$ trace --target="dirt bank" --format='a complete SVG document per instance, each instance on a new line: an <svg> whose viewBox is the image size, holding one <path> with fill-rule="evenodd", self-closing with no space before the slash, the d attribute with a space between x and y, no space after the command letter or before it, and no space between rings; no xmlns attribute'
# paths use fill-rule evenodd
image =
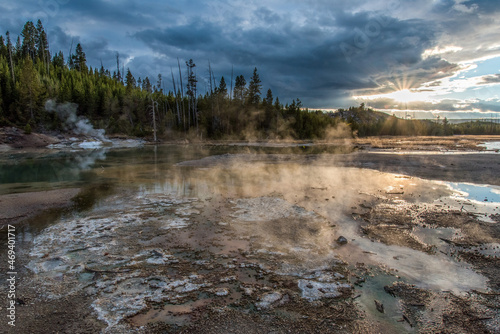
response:
<svg viewBox="0 0 500 334"><path fill-rule="evenodd" d="M59 138L53 135L44 134L36 133L26 134L23 130L13 127L4 127L0 129L0 151L8 151L13 149L36 148L43 148L48 145L57 143L61 140Z"/></svg>
<svg viewBox="0 0 500 334"><path fill-rule="evenodd" d="M71 199L79 193L80 189L76 188L71 188L67 189L60 189L47 191L20 193L14 194L0 195L0 224L13 224L31 217L35 216L45 210L56 208L62 208L72 205Z"/></svg>

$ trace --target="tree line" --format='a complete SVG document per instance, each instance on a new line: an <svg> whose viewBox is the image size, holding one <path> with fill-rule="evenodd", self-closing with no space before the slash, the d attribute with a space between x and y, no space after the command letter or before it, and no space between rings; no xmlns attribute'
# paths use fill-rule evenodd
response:
<svg viewBox="0 0 500 334"><path fill-rule="evenodd" d="M242 74L230 79L230 88L224 76L217 78L208 63L209 80L205 94L199 93L195 62L190 58L169 72L173 90L164 91L164 77L159 73L155 81L148 77L136 78L129 69L120 69L119 53L116 54L117 68L112 72L104 67L96 68L88 65L83 45L78 44L66 60L61 51L51 54L47 35L41 21L36 24L28 20L14 45L9 32L0 37L0 125L24 126L43 131L63 131L63 122L57 114L46 112L43 105L50 98L60 103L69 102L78 104L78 115L88 118L95 127L105 129L108 134L125 134L135 136L150 136L156 129L160 136L194 135L200 138L232 138L236 139L255 138L282 138L309 139L325 137L328 128L336 125L340 121L320 111L312 112L302 108L299 98L284 106L269 88L264 95L258 71L255 67L248 83Z"/></svg>
<svg viewBox="0 0 500 334"><path fill-rule="evenodd" d="M348 124L353 134L360 137L377 136L439 136L462 135L500 135L500 123L496 123L492 121L477 120L453 124L446 118L435 120L426 120L404 119L393 116L367 108L363 103L358 107L351 107L347 109L340 109L335 113L331 113L332 117L340 119Z"/></svg>

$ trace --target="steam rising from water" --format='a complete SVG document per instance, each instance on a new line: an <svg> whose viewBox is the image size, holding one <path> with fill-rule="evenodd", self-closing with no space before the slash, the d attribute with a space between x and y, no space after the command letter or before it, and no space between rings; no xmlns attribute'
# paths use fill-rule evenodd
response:
<svg viewBox="0 0 500 334"><path fill-rule="evenodd" d="M106 140L103 129L95 129L88 119L84 117L77 115L77 104L68 102L60 104L57 103L53 100L47 100L45 107L46 111L56 113L62 120L64 122L65 130L70 131L74 133L88 136L96 138L102 140Z"/></svg>

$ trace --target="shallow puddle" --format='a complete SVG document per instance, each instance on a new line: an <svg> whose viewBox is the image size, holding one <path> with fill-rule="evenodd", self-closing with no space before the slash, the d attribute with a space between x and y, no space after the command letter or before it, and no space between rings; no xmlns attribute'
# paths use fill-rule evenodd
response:
<svg viewBox="0 0 500 334"><path fill-rule="evenodd" d="M208 305L211 301L208 299L197 299L199 300L190 301L183 304L169 304L161 305L161 307L151 309L145 313L138 314L128 319L132 326L144 326L151 323L160 322L181 326L188 324L192 319L192 312L201 307Z"/></svg>
<svg viewBox="0 0 500 334"><path fill-rule="evenodd" d="M493 223L497 221L492 217L500 215L500 187L491 185L479 185L467 183L455 183L448 182L444 183L453 191L453 196L445 200L446 204L464 211L476 214L477 218L483 221Z"/></svg>
<svg viewBox="0 0 500 334"><path fill-rule="evenodd" d="M385 291L383 287L392 285L393 282L398 281L394 276L380 274L373 277L367 278L360 288L356 288L356 293L359 293L359 297L356 300L374 322L374 331L386 333L410 333L417 331L413 328L406 322L402 320L403 311L400 300L392 296ZM378 309L375 300L379 305Z"/></svg>
<svg viewBox="0 0 500 334"><path fill-rule="evenodd" d="M486 150L498 152L497 153L500 151L500 142L496 142L494 141L492 142L486 142L483 144L478 145L486 148Z"/></svg>

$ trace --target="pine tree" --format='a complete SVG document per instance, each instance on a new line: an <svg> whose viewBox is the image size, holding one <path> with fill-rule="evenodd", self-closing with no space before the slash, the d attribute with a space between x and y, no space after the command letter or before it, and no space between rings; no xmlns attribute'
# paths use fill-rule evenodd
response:
<svg viewBox="0 0 500 334"><path fill-rule="evenodd" d="M71 66L76 70L82 72L87 72L88 70L86 63L86 55L80 43L78 43L75 50L75 54L71 56Z"/></svg>
<svg viewBox="0 0 500 334"><path fill-rule="evenodd" d="M252 78L249 84L248 91L248 103L257 107L260 101L261 87L261 81L257 72L257 68L255 66L253 73Z"/></svg>
<svg viewBox="0 0 500 334"><path fill-rule="evenodd" d="M159 75L158 73L157 82L156 89L158 92L162 92L162 77L161 72Z"/></svg>
<svg viewBox="0 0 500 334"><path fill-rule="evenodd" d="M42 24L41 20L38 20L36 28L37 34L36 46L37 50L37 56L44 64L48 64L48 62L51 58L49 50L49 46L47 36Z"/></svg>
<svg viewBox="0 0 500 334"><path fill-rule="evenodd" d="M10 39L10 35L9 31L6 32L7 40L7 48L9 60L9 66L11 71L12 81L15 82L15 77L13 59L13 49L12 44Z"/></svg>
<svg viewBox="0 0 500 334"><path fill-rule="evenodd" d="M62 51L60 51L55 55L54 56L52 62L53 66L57 68L63 68L65 65L64 59L64 55L63 55Z"/></svg>
<svg viewBox="0 0 500 334"><path fill-rule="evenodd" d="M197 82L196 76L193 69L197 66L196 65L193 61L193 59L188 60L190 61L186 61L187 71L188 69L187 78L187 83L186 90L187 88L186 94L191 97L195 97L196 93L196 85L198 81Z"/></svg>
<svg viewBox="0 0 500 334"><path fill-rule="evenodd" d="M0 36L0 56L2 56L6 58L7 60L8 56L8 53L7 48L5 44L5 41L3 37L4 36Z"/></svg>
<svg viewBox="0 0 500 334"><path fill-rule="evenodd" d="M22 51L21 57L23 58L28 55L32 60L35 60L37 53L36 45L38 39L38 33L32 21L27 21L21 33L21 35L23 38L21 49Z"/></svg>
<svg viewBox="0 0 500 334"><path fill-rule="evenodd" d="M277 111L281 111L283 109L283 105L280 102L279 97L276 97L274 106Z"/></svg>
<svg viewBox="0 0 500 334"><path fill-rule="evenodd" d="M27 117L23 115L22 110L29 110L30 114L30 119L34 121L36 108L37 110L39 96L41 92L41 86L38 74L35 69L32 60L27 54L22 63L22 66L20 76L16 86L19 93L19 99L18 104L21 108L20 111L21 117L25 118Z"/></svg>
<svg viewBox="0 0 500 334"><path fill-rule="evenodd" d="M268 89L267 94L265 99L266 103L268 106L272 106L273 102L273 97L272 90L270 89Z"/></svg>
<svg viewBox="0 0 500 334"><path fill-rule="evenodd" d="M117 51L116 55L117 69L117 71L113 77L114 78L119 82L122 82L122 75L120 71L120 65L119 54Z"/></svg>
<svg viewBox="0 0 500 334"><path fill-rule="evenodd" d="M243 103L245 94L246 92L246 81L243 75L241 75L236 77L235 81L235 85L233 95L234 95L234 99L240 101L238 102Z"/></svg>
<svg viewBox="0 0 500 334"><path fill-rule="evenodd" d="M226 83L224 77L222 76L219 84L218 91L221 97L226 98L228 92Z"/></svg>
<svg viewBox="0 0 500 334"><path fill-rule="evenodd" d="M21 40L20 36L18 36L15 47L13 51L14 57L14 59L16 63L21 60L23 59L22 54L22 47Z"/></svg>
<svg viewBox="0 0 500 334"><path fill-rule="evenodd" d="M274 106L273 105L273 97L272 90L268 89L266 96L266 97L263 102L263 104L265 108L265 112L264 127L268 129L272 128L273 119L276 119L277 117Z"/></svg>
<svg viewBox="0 0 500 334"><path fill-rule="evenodd" d="M146 77L143 81L142 87L143 89L144 90L149 93L152 93L152 85L148 77Z"/></svg>
<svg viewBox="0 0 500 334"><path fill-rule="evenodd" d="M129 68L128 67L125 81L128 92L129 91L136 87L136 81Z"/></svg>

